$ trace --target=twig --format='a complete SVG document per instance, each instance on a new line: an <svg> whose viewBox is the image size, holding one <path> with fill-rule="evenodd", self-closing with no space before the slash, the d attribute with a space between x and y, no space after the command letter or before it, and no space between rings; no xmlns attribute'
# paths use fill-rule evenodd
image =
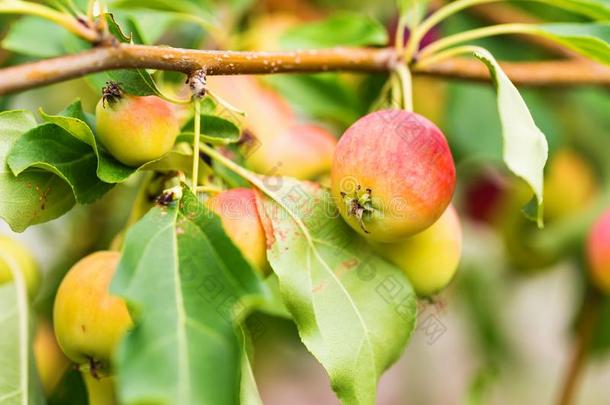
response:
<svg viewBox="0 0 610 405"><path fill-rule="evenodd" d="M0 69L0 95L42 86L83 76L90 73L125 68L144 68L183 72L187 74L200 69L205 69L208 75L253 74L341 71L364 72L388 72L394 69L399 58L393 48L340 48L279 52L247 52L196 50L140 45L119 45L112 47L100 47L77 54L58 57L21 65ZM515 84L526 86L610 85L610 68L596 63L584 60L502 63L504 70ZM449 78L488 81L490 73L477 61L462 59L450 59L437 64L413 70L413 74L422 74Z"/></svg>
<svg viewBox="0 0 610 405"><path fill-rule="evenodd" d="M600 299L595 291L590 290L587 293L578 326L578 330L573 355L568 366L558 403L558 405L568 405L572 404L577 385L585 364L589 349L600 314Z"/></svg>

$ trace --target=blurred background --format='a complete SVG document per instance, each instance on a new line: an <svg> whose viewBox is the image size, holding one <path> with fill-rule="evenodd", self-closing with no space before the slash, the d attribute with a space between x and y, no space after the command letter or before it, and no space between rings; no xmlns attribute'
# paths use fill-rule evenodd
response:
<svg viewBox="0 0 610 405"><path fill-rule="evenodd" d="M540 231L520 211L530 197L524 185L506 171L501 157L502 138L492 85L418 77L414 81L415 110L437 124L449 139L458 172L458 188L454 200L463 223L464 250L460 268L451 286L433 300L420 302L418 327L400 361L381 378L378 404L540 404L557 402L579 338L577 330L586 296L595 295L588 283L583 256L584 238L594 218L609 204L610 164L610 94L607 88L525 88L521 91L538 125L546 135L551 149L545 175L546 227ZM204 13L214 12L227 29L210 36L197 22L161 19L152 8L143 12L138 1L118 1L110 4L120 22L125 20L145 35L142 42L208 49L279 50L323 44L324 37L308 42L298 33L320 20L336 14L364 13L383 23L392 39L397 19L393 1L333 0L245 0L228 2L194 1ZM65 271L86 253L107 248L126 222L140 179L135 176L90 206L78 206L66 216L16 235L2 222L2 233L23 242L34 254L45 275L36 303L40 318L49 318L55 290ZM287 321L257 312L249 321L256 347L255 370L264 404L337 404L325 373L299 341L295 327ZM258 78L259 83L287 100L302 122L316 122L338 136L375 103L387 75L326 73L315 75L276 75ZM601 315L584 356L586 361L575 396L578 404L610 404L610 300L597 297ZM429 35L426 41L469 28L505 22L579 21L579 17L537 4L501 3L472 8L446 21ZM0 98L1 109L59 111L77 97L91 113L101 94L95 78L72 81ZM39 30L42 42L33 46L19 42L14 31L6 32L11 17L1 16L0 23L1 50L0 63L4 66L69 52L75 40L59 29L29 17L21 28ZM500 60L521 61L573 57L564 50L543 41L514 35L479 41ZM65 392L79 386L78 376L59 360L57 370L67 370L53 385L50 403L65 403ZM157 75L167 90L179 92L180 75ZM444 2L432 1L431 10Z"/></svg>

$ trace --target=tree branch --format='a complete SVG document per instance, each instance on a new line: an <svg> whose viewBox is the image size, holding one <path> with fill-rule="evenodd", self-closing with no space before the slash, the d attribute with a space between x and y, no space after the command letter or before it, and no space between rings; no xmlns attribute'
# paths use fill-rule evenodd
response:
<svg viewBox="0 0 610 405"><path fill-rule="evenodd" d="M58 57L21 65L0 69L0 95L21 91L83 76L87 74L115 69L144 68L183 72L187 74L196 70L205 69L208 75L296 73L336 71L369 72L386 72L392 70L398 61L398 57L392 48L340 48L278 52L250 52L194 50L155 46L131 45L100 47L77 54ZM536 86L565 85L610 85L610 68L592 62L580 60L516 63L506 63L502 65L509 77L518 85ZM466 59L451 59L413 72L415 73L451 78L485 81L490 79L487 70L479 61Z"/></svg>

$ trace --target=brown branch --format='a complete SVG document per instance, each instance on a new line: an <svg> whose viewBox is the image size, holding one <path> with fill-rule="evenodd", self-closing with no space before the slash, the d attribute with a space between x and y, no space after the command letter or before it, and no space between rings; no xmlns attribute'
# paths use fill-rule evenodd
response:
<svg viewBox="0 0 610 405"><path fill-rule="evenodd" d="M119 45L114 47L100 47L77 54L64 56L16 66L0 69L0 95L21 91L83 76L87 74L115 69L134 68L147 68L187 73L204 68L210 75L324 72L329 71L386 72L392 69L398 61L397 55L392 48L340 48L278 52L249 52L194 50L154 46L132 45ZM565 85L610 85L610 68L586 61L577 60L527 63L503 63L506 72L516 84L532 86ZM489 73L479 61L466 59L452 59L416 71L413 73L453 78L484 81L489 80Z"/></svg>
<svg viewBox="0 0 610 405"><path fill-rule="evenodd" d="M573 403L573 399L575 395L577 386L584 368L592 339L599 320L601 308L600 298L597 292L590 290L586 293L585 299L577 328L578 328L574 350L567 369L560 395L558 401L558 405L569 405Z"/></svg>

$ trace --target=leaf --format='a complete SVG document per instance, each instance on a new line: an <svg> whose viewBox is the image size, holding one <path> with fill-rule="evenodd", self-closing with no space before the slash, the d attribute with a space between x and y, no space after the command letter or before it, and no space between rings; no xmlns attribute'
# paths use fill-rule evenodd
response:
<svg viewBox="0 0 610 405"><path fill-rule="evenodd" d="M386 28L376 20L372 18L361 14L344 12L335 14L323 20L309 23L305 23L287 30L281 38L280 43L282 47L290 49L309 48L326 48L340 46L386 45L388 42L388 38Z"/></svg>
<svg viewBox="0 0 610 405"><path fill-rule="evenodd" d="M124 69L122 70L115 70L107 72L108 76L114 81L121 84L122 89L129 94L140 96L154 95L161 96L161 92L157 87L151 75L144 69ZM121 29L111 14L106 14L109 29L111 33L123 43L132 43L132 36L126 36ZM130 33L141 43L141 39L136 36L138 30L135 30Z"/></svg>
<svg viewBox="0 0 610 405"><path fill-rule="evenodd" d="M49 21L36 17L25 16L12 23L8 32L1 43L1 47L7 50L18 53L38 57L52 57L62 55L66 53L66 40L71 34L59 26Z"/></svg>
<svg viewBox="0 0 610 405"><path fill-rule="evenodd" d="M326 369L331 379L333 388L345 404L375 404L376 385L381 374L398 359L414 328L416 308L416 298L411 286L402 272L372 252L368 244L351 230L339 215L329 192L317 185L286 178L277 178L273 190L266 190L276 201L261 196L258 202L269 245L268 257L274 271L278 275L283 301L295 320L302 340L307 347Z"/></svg>
<svg viewBox="0 0 610 405"><path fill-rule="evenodd" d="M600 21L610 20L610 3L606 0L534 0L542 3L546 3L562 9L586 16L592 19Z"/></svg>
<svg viewBox="0 0 610 405"><path fill-rule="evenodd" d="M41 388L38 381L31 348L29 309L25 281L17 264L10 256L0 253L3 261L9 265L14 282L0 284L0 307L2 311L0 315L0 351L1 355L0 360L0 403L9 405L16 404L27 405L44 403Z"/></svg>
<svg viewBox="0 0 610 405"><path fill-rule="evenodd" d="M36 168L51 172L58 176L68 183L72 189L77 202L85 204L95 201L111 189L113 185L101 181L96 174L97 158L90 146L77 139L61 127L52 123L46 123L38 126L28 131L15 142L9 154L7 162L14 175L18 176L27 169Z"/></svg>
<svg viewBox="0 0 610 405"><path fill-rule="evenodd" d="M487 51L481 48L473 54L488 67L497 91L497 100L504 141L503 150L503 160L512 172L526 181L533 190L537 200L537 218L538 226L542 227L543 207L543 171L548 155L548 146L545 136L536 125L526 105L518 91L503 71L493 56Z"/></svg>
<svg viewBox="0 0 610 405"><path fill-rule="evenodd" d="M201 131L200 140L214 144L227 144L234 143L240 140L241 134L240 128L232 122L215 115L201 114ZM179 135L177 142L186 141L191 143L194 136L192 132L194 127L193 122L193 118L182 128L189 133Z"/></svg>
<svg viewBox="0 0 610 405"><path fill-rule="evenodd" d="M75 138L91 147L90 153L94 154L97 160L96 167L96 172L99 179L107 183L118 183L124 181L137 170L131 167L126 166L119 162L104 149L98 146L98 143L92 131L82 107L80 100L76 100L57 115L50 115L40 110L41 117L47 122L55 124L59 126L69 133Z"/></svg>
<svg viewBox="0 0 610 405"><path fill-rule="evenodd" d="M534 30L539 35L553 40L587 57L599 62L606 64L610 64L610 23L559 23L557 24L545 24L535 26Z"/></svg>
<svg viewBox="0 0 610 405"><path fill-rule="evenodd" d="M153 208L128 231L121 260L111 287L112 292L125 298L136 325L132 332L122 342L116 360L119 396L122 403L234 404L238 401L241 369L240 343L233 324L248 312L251 305L262 297L264 287L253 270L224 232L218 217L207 210L188 189L184 189L184 196L179 204Z"/></svg>
<svg viewBox="0 0 610 405"><path fill-rule="evenodd" d="M252 356L251 353L253 349L251 339L247 332L245 327L242 326L239 330L240 337L242 362L241 367L240 401L240 405L263 405L257 386L253 371L251 365L251 360Z"/></svg>
<svg viewBox="0 0 610 405"><path fill-rule="evenodd" d="M0 200L0 217L7 221L13 231L22 232L29 226L55 219L71 209L75 202L74 196L68 184L55 174L37 169L27 170L17 177L13 174L7 164L7 158L14 143L26 132L37 125L34 118L29 112L19 111L0 112L0 164L3 169L0 175L0 189L2 193Z"/></svg>

